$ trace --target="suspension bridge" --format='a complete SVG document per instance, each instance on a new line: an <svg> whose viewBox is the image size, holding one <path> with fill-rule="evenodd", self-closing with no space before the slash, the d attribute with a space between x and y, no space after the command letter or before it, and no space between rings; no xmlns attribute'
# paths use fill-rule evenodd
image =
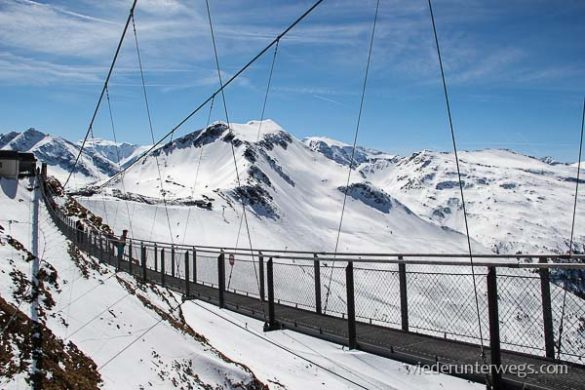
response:
<svg viewBox="0 0 585 390"><path fill-rule="evenodd" d="M338 251L343 231L343 220L364 105L380 3L376 0L374 10L350 160L334 251L318 253L298 251L261 250L254 248L244 198L241 205L240 229L246 228L248 248L224 248L130 239L125 240L123 252L115 253L120 240L96 231L79 229L75 219L56 206L51 189L41 176L45 202L57 227L82 250L122 272L128 272L143 281L167 287L183 294L186 299L201 299L266 322L265 330L291 329L358 349L409 363L435 367L468 366L489 368L454 371L455 375L486 384L488 388L557 389L579 389L585 382L584 350L585 308L583 298L562 287L561 275L569 271L583 272L585 256L572 253L580 167L578 166L569 253L565 256L540 254L521 256L539 260L528 264L513 255L474 255L472 251L465 197L447 82L431 0L427 0L456 166L468 253L455 255L342 253ZM153 145L133 162L99 185L98 189L120 180L124 192L123 175L159 147L205 107L220 99L228 128L231 134L229 111L224 91L259 59L272 50L273 56L268 76L260 120L262 124L281 40L325 1L318 0L229 78L223 80L209 0L205 2L219 87L159 139L155 138L135 16L136 0L134 0L79 152L64 185L65 189L75 171L103 101L107 103L114 140L116 134L110 99L110 79L128 30L133 34L146 114ZM167 223L171 227L160 164L154 154ZM237 185L242 187L232 136L231 148ZM567 369L564 373L547 372L545 367L561 363ZM505 371L501 368L527 365L534 369ZM231 271L236 260L241 271L234 275Z"/></svg>

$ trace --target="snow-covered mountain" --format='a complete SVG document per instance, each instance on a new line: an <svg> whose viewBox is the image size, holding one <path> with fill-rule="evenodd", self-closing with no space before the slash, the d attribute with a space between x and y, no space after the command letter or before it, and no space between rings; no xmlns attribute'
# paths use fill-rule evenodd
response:
<svg viewBox="0 0 585 390"><path fill-rule="evenodd" d="M109 224L121 229L142 218L148 222L134 227L134 234L139 237L232 246L246 242L245 229L240 229L241 200L251 209L250 227L253 245L281 248L332 250L335 245L351 154L351 146L322 137L311 137L301 141L285 131L274 121L232 124L232 134L224 123L218 122L208 128L193 132L164 145L127 172L122 182L110 183L99 194L83 200L90 207L118 217ZM405 157L365 148L357 148L342 229L339 250L363 251L465 252L463 215L453 153L424 151ZM552 164L507 150L484 150L460 153L473 247L479 252L524 253L566 252L568 248L576 169L564 164ZM577 223L574 250L584 251L585 225ZM119 211L118 198L131 198L142 202L131 202L125 213ZM168 206L169 219L160 211L163 189ZM230 141L232 137L241 186L238 184ZM578 208L577 222L584 219L585 213ZM163 178L162 188L158 175L157 159ZM200 206L186 212L188 204ZM257 139L259 126L262 135Z"/></svg>
<svg viewBox="0 0 585 390"><path fill-rule="evenodd" d="M348 166L352 160L352 152L353 156L354 167L365 163L373 163L379 161L395 162L400 157L373 149L360 146L356 146L354 153L353 146L327 137L307 137L302 140L311 150L319 152L328 158L340 164Z"/></svg>
<svg viewBox="0 0 585 390"><path fill-rule="evenodd" d="M117 143L113 141L99 138L87 139L84 149L88 151L91 154L100 156L110 161L123 167L132 162L152 145L139 145L122 142ZM81 147L81 140L77 144Z"/></svg>
<svg viewBox="0 0 585 390"><path fill-rule="evenodd" d="M134 233L140 237L193 241L185 232L194 231L197 242L231 246L244 242L244 229L240 229L241 200L252 210L251 227L254 246L264 244L280 248L312 247L316 250L330 250L334 248L352 150L352 146L324 137L311 137L300 140L288 133L272 120L232 125L232 136L223 122L217 122L208 128L193 132L164 145L128 171L122 182L110 183L97 195L83 201L118 219L107 222L116 227L125 228L138 216L146 220ZM359 250L464 251L464 222L453 154L425 150L405 157L358 146L354 155L354 164L342 228L340 250ZM479 251L506 253L567 252L576 172L575 166L503 150L488 150L461 152L461 163L471 234ZM49 163L51 173L63 179L74 160L79 147L68 141L30 129L22 133L8 133L0 136L0 148L33 151L40 159ZM129 164L148 147L97 140L88 140L76 178L83 184L108 178L118 170L118 152L122 166ZM578 206L574 251L584 251L585 234L584 213ZM120 197L142 201L131 202L125 213L117 211ZM163 190L169 206L169 221L161 211ZM241 185L238 185L230 141L232 137ZM163 182L161 187L157 162L160 166ZM231 234L215 234L226 229ZM206 221L203 226L194 221ZM189 210L188 205L200 206Z"/></svg>
<svg viewBox="0 0 585 390"><path fill-rule="evenodd" d="M251 212L248 219L254 246L280 248L312 248L316 250L334 250L348 168L313 150L285 131L275 122L267 120L262 123L255 121L244 124L232 124L232 133L222 121L179 138L158 149L113 183L109 183L100 194L82 200L90 209L101 210L117 219L106 221L119 230L132 224L134 236L181 242L197 241L205 244L230 246L248 244L244 229L240 228L242 200ZM424 251L430 241L435 242L437 251L463 251L466 244L464 235L418 216L395 196L356 174L350 184L339 250L411 250ZM144 203L132 202L129 208L119 207L117 197L133 197ZM168 205L168 214L158 210L163 192ZM202 206L187 211L187 206L194 204ZM163 182L161 187L157 163L160 167ZM477 251L488 251L476 242ZM371 160L388 162L394 157ZM257 141L258 128L261 124L262 134ZM383 155L375 152L367 152L371 155ZM236 174L234 157L239 170ZM132 221L145 221L138 225ZM235 147L232 155L231 141Z"/></svg>
<svg viewBox="0 0 585 390"><path fill-rule="evenodd" d="M80 150L79 146L63 138L43 133L33 128L31 128L23 132L11 132L4 134L0 134L0 149L21 151L22 152L32 152L40 160L47 163L51 170L52 174L63 181L66 179L71 169ZM72 185L82 185L94 181L103 179L112 175L118 170L117 165L113 161L90 149L83 151L78 164L75 169L75 173L71 180Z"/></svg>

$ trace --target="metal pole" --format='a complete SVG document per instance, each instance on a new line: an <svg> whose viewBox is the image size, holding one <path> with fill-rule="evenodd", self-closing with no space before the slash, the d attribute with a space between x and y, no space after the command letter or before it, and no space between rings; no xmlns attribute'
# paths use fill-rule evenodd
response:
<svg viewBox="0 0 585 390"><path fill-rule="evenodd" d="M171 276L174 277L175 277L175 249L174 245L171 245Z"/></svg>
<svg viewBox="0 0 585 390"><path fill-rule="evenodd" d="M192 266L193 279L193 283L197 284L197 272L196 259L197 255L195 247L193 247L193 257L192 262L193 268Z"/></svg>
<svg viewBox="0 0 585 390"><path fill-rule="evenodd" d="M143 242L141 242L141 261L143 277L143 281L146 282L147 278L146 256L146 249Z"/></svg>
<svg viewBox="0 0 585 390"><path fill-rule="evenodd" d="M539 270L540 276L543 319L543 325L546 357L553 359L555 354L554 351L555 347L554 342L554 337L552 313L550 289L550 279L549 271L546 267ZM539 258L539 263L547 263L547 258Z"/></svg>
<svg viewBox="0 0 585 390"><path fill-rule="evenodd" d="M355 312L355 304L354 281L353 264L350 260L347 265L346 270L346 281L347 303L348 332L348 345L350 349L356 349L357 347L356 325Z"/></svg>
<svg viewBox="0 0 585 390"><path fill-rule="evenodd" d="M264 269L264 265L263 256L261 252L259 252L259 268L260 288L260 299L263 303L265 300L265 284Z"/></svg>
<svg viewBox="0 0 585 390"><path fill-rule="evenodd" d="M218 306L223 309L224 306L224 301L225 279L225 255L223 250L218 257L218 289L219 295Z"/></svg>
<svg viewBox="0 0 585 390"><path fill-rule="evenodd" d="M132 274L132 261L133 263L132 254L132 243L133 242L129 241L128 251L129 255L128 254L129 260L128 271L131 276Z"/></svg>
<svg viewBox="0 0 585 390"><path fill-rule="evenodd" d="M158 244L154 243L154 270L157 271L158 271L158 252L157 245Z"/></svg>
<svg viewBox="0 0 585 390"><path fill-rule="evenodd" d="M408 305L407 286L407 282L405 264L399 263L398 265L399 275L400 301L401 305L401 314L402 330L406 332L409 330ZM403 260L402 256L399 256L399 260Z"/></svg>
<svg viewBox="0 0 585 390"><path fill-rule="evenodd" d="M185 252L185 297L188 299L190 295L190 282L189 278L190 274L189 269L189 254L188 250L186 251Z"/></svg>
<svg viewBox="0 0 585 390"><path fill-rule="evenodd" d="M267 293L268 297L268 322L264 324L264 331L268 331L272 330L277 329L275 318L274 290L273 275L273 260L271 256L267 263L267 285L268 289Z"/></svg>
<svg viewBox="0 0 585 390"><path fill-rule="evenodd" d="M161 248L160 258L161 264L161 284L164 288L165 284L165 256L164 248Z"/></svg>
<svg viewBox="0 0 585 390"><path fill-rule="evenodd" d="M498 309L497 283L496 274L496 268L492 266L488 267L487 284L488 306L490 338L490 351L491 363L490 372L492 387L493 390L503 389L501 371L501 361L500 338L499 326Z"/></svg>
<svg viewBox="0 0 585 390"><path fill-rule="evenodd" d="M322 309L321 288L321 282L320 263L317 254L314 254L314 267L315 297L316 313L322 314Z"/></svg>

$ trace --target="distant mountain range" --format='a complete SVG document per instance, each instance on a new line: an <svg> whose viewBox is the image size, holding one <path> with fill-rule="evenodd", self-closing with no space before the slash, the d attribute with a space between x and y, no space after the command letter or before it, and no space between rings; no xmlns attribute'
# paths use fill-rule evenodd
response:
<svg viewBox="0 0 585 390"><path fill-rule="evenodd" d="M184 240L185 224L189 223L189 233L206 243L233 246L241 215L238 204L243 201L252 213L251 228L255 243L281 248L312 247L323 250L332 250L334 246L352 152L352 146L324 137L312 137L299 140L271 120L232 124L232 133L222 121L179 138L156 149L126 173L98 190L99 195L84 199L88 207L100 210L115 207L110 214L120 216L109 224L122 228L127 224L117 206L119 199L132 200L135 235L147 238L153 235ZM359 146L355 152L342 233L340 250L370 250L428 252L465 252L463 214L453 154L424 150L408 156L400 156ZM475 251L491 253L565 253L568 249L576 172L575 166L557 162L549 158L541 159L506 150L487 149L478 151L461 151L460 159L471 234ZM104 181L136 158L148 147L102 140L89 140L76 173L77 186ZM49 164L51 173L62 179L71 167L79 149L79 144L30 129L24 132L0 135L0 148L30 151ZM585 208L578 208L574 251L585 252ZM157 213L163 193L170 206L170 233L167 221L139 224L140 219L161 218L164 213ZM185 219L185 206L197 205L197 216L188 223ZM230 142L233 142L240 181L238 185ZM159 181L158 159L163 182ZM235 230L234 235L220 233Z"/></svg>
<svg viewBox="0 0 585 390"><path fill-rule="evenodd" d="M63 180L67 177L73 166L80 149L81 142L74 143L64 138L44 133L32 128L22 132L11 132L4 134L0 134L0 149L16 150L23 152L32 152L42 161L46 162L51 168L54 175ZM72 179L76 185L82 185L107 178L118 172L120 166L130 163L133 159L148 147L122 143L117 144L112 141L92 138L87 141L79 162L75 169L75 174Z"/></svg>

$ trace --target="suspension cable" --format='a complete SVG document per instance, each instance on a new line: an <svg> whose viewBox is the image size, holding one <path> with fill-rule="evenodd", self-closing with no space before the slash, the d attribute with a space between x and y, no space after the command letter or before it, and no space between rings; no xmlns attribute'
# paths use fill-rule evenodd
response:
<svg viewBox="0 0 585 390"><path fill-rule="evenodd" d="M134 15L132 13L131 17L136 49L137 56L141 79L143 93L150 133L153 144L155 141L154 134L151 115L143 69L141 53L137 34ZM171 243L173 243L173 237L169 214L166 199L166 194L164 187L158 156L154 155L160 183L163 200ZM154 224L156 221L156 214L153 222Z"/></svg>
<svg viewBox="0 0 585 390"><path fill-rule="evenodd" d="M483 333L480 312L476 277L474 268L474 264L468 220L462 180L456 141L448 91L443 63L440 48L433 10L431 0L428 0L428 2L438 60L440 68L442 83L452 142L458 178L459 187L464 219L466 235L472 275L477 319L479 329L481 358L485 361L486 357L483 342Z"/></svg>
<svg viewBox="0 0 585 390"><path fill-rule="evenodd" d="M263 122L265 117L265 111L266 107L271 84L278 51L279 47L279 41L277 41L275 47L271 65L263 102L257 134L256 142L257 144L260 139ZM241 230L243 221L241 217L237 235L235 247L237 251L240 235ZM228 280L227 289L230 286L233 269L232 266Z"/></svg>
<svg viewBox="0 0 585 390"><path fill-rule="evenodd" d="M110 97L109 88L106 88L106 97L109 114L111 127L114 141L117 160L118 172L122 171L121 170L120 154L117 139L114 122L112 110L111 105L111 101ZM132 217L131 219L130 212L128 202L124 202L126 206L128 218L130 233L131 237L134 237L132 222ZM120 181L124 195L127 192L125 188L124 178L123 175ZM114 217L114 223L117 218L118 202L116 202L116 211Z"/></svg>
<svg viewBox="0 0 585 390"><path fill-rule="evenodd" d="M361 121L365 99L370 66L373 49L375 34L379 10L380 0L377 0L375 10L370 38L367 58L365 72L363 81L360 101L352 149L352 152L348 169L347 182L345 188L340 218L334 251L334 258L337 253L342 227L347 198L351 176L351 173L354 162L357 143ZM329 275L324 306L324 310L326 311L330 294L334 267L331 267L330 275Z"/></svg>
<svg viewBox="0 0 585 390"><path fill-rule="evenodd" d="M209 0L206 0L206 5L211 37L212 38L212 42L218 78L220 85L223 104L228 130L230 137L230 144L235 170L238 188L242 189L241 182L233 140L235 137L230 124L229 116L223 87L223 81L221 75L221 70L217 48L210 9ZM244 196L240 194L242 209L242 216L246 227L253 267L259 295L261 290L258 272L256 268L255 259L252 242L246 210ZM264 305L262 306L264 318L266 317Z"/></svg>
<svg viewBox="0 0 585 390"><path fill-rule="evenodd" d="M193 110L176 125L148 149L142 153L139 157L130 164L124 168L122 172L113 176L98 186L98 188L102 188L120 175L134 166L156 148L164 141L173 134L184 124L197 113L218 94L220 93L234 81L269 50L272 47L285 36L297 25L315 10L324 0L318 0L292 23L242 67L231 77L216 90L209 97Z"/></svg>
<svg viewBox="0 0 585 390"><path fill-rule="evenodd" d="M78 154L69 174L63 186L64 189L69 181L78 163L87 141L89 135L93 130L93 126L107 87L119 54L131 20L133 17L134 11L138 0L134 0L133 2L121 36L119 41L112 61L99 97L84 138Z"/></svg>
<svg viewBox="0 0 585 390"><path fill-rule="evenodd" d="M580 174L582 154L582 149L584 133L585 121L585 97L583 103L581 128L579 149L577 169L576 179L575 194L573 209L572 222L571 228L569 250L569 254L572 255L573 253L573 244L575 223L576 219L577 201L579 188Z"/></svg>
<svg viewBox="0 0 585 390"><path fill-rule="evenodd" d="M585 120L585 97L583 102L582 119L580 135L579 153L578 158L576 178L575 195L574 199L572 221L569 246L569 256L573 255L573 246L574 232L576 217L577 203L579 187L583 140L584 136ZM560 359L562 344L562 336L564 328L564 321L566 305L567 290L567 286L563 286L563 296L561 316L559 327L559 336L557 346L557 359Z"/></svg>
<svg viewBox="0 0 585 390"><path fill-rule="evenodd" d="M193 198L198 180L199 173L203 155L205 144L201 145L201 149L197 165L193 186L191 188L191 197ZM184 231L183 234L182 244L186 243L185 242L186 235L192 207L188 207L188 213L186 218ZM212 114L214 106L215 99L212 99L210 103L210 107L206 124L205 129L209 128Z"/></svg>

